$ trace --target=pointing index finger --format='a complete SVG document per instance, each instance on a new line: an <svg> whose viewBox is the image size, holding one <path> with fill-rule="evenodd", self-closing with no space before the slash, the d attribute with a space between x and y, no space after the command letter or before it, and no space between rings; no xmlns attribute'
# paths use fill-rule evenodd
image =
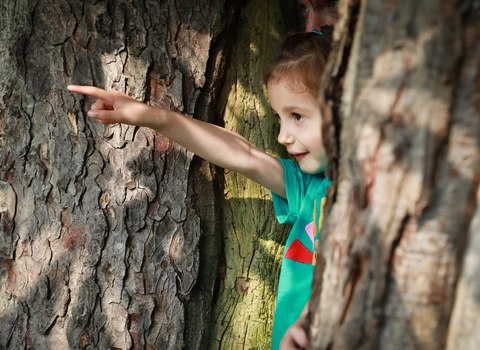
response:
<svg viewBox="0 0 480 350"><path fill-rule="evenodd" d="M69 91L86 95L105 101L108 105L113 103L113 99L111 97L110 93L102 89L92 86L91 86L90 86L69 85L67 87Z"/></svg>

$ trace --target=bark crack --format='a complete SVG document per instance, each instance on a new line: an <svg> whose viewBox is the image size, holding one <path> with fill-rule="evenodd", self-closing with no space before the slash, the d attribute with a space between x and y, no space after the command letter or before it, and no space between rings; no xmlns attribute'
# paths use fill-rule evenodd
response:
<svg viewBox="0 0 480 350"><path fill-rule="evenodd" d="M389 257L387 265L387 269L385 275L385 286L382 292L381 301L380 303L381 307L381 313L379 321L379 325L377 335L376 334L377 348L380 341L381 331L385 324L385 309L387 302L389 286L389 281L391 277L393 269L395 253L399 245L405 229L409 221L411 216L408 214L406 214L403 219L398 230L395 238L392 242L391 248L389 253Z"/></svg>

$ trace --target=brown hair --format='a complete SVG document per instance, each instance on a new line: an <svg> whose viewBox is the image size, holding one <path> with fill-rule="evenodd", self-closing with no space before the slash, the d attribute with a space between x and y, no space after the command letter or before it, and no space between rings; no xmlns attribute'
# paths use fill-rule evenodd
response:
<svg viewBox="0 0 480 350"><path fill-rule="evenodd" d="M314 32L300 33L294 33L289 35L279 43L274 53L273 60L268 67L264 75L264 81L267 86L270 83L277 83L284 80L292 89L302 92L307 91L316 97L317 96L321 77L326 65L331 43L331 37L326 34L319 34Z"/></svg>

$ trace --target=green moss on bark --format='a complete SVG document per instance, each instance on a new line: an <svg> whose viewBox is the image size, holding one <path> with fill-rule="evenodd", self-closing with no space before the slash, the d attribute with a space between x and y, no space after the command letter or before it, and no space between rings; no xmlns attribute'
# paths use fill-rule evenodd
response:
<svg viewBox="0 0 480 350"><path fill-rule="evenodd" d="M210 349L269 349L270 343L277 284L284 244L290 228L279 225L276 220L270 191L234 172L224 171L224 190L223 221L225 265L221 275L218 298L214 310L214 322ZM225 127L240 134L256 146L275 156L285 156L285 151L277 142L278 126L269 106L263 81L263 73L271 58L273 50L284 34L294 27L295 1L267 0L269 1L252 1L243 9L239 23L236 40L226 75L226 80L219 112L224 115Z"/></svg>

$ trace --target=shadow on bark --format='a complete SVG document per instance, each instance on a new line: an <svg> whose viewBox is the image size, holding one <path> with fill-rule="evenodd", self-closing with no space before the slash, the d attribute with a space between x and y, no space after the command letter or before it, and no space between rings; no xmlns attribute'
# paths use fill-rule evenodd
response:
<svg viewBox="0 0 480 350"><path fill-rule="evenodd" d="M339 42L330 62L334 78L324 82L325 99L328 103L324 110L326 124L323 133L332 159L334 183L331 187L323 230L322 249L326 260L316 268L311 313L312 350L342 347L348 349L445 349L457 284L462 267L467 236L474 212L478 205L480 125L471 105L477 105L478 47L478 19L463 28L458 13L445 10L433 3L411 7L399 2L397 7L387 8L383 2L370 2L360 9L360 2L352 1L358 12L351 14L353 22L359 20L362 31L354 35L345 30L343 40L351 35L351 41ZM378 30L385 19L390 18L393 23L378 36ZM357 24L350 23L350 29L354 30ZM398 17L388 17L397 12Z"/></svg>
<svg viewBox="0 0 480 350"><path fill-rule="evenodd" d="M11 333L11 326L2 337L2 344L14 348L28 336L37 348L80 348L93 344L101 348L130 348L133 342L140 348L150 345L163 349L183 347L183 304L190 293L198 272L198 217L190 207L187 195L188 171L192 155L151 131L124 126L105 127L85 117L91 100L72 95L65 89L68 83L84 84L119 90L152 104L179 110L191 115L205 78L208 54L211 43L223 28L223 3L218 1L201 5L184 2L100 1L94 2L41 0L37 2L7 4L5 21L11 26L12 42L6 83L2 82L2 110L1 137L2 183L9 184L16 198L16 213L11 216L12 226L3 218L7 260L2 260L4 277L10 284L3 284L5 308L3 322L19 325L19 334ZM55 276L70 291L66 311L58 310L57 321L44 320L32 312L37 304L54 303L57 289L50 285L51 277L41 277L31 289L23 290L24 285L13 283L22 274L28 285L47 269L55 269L54 264L71 268ZM56 347L55 340L44 336L56 336L63 331L69 340Z"/></svg>

